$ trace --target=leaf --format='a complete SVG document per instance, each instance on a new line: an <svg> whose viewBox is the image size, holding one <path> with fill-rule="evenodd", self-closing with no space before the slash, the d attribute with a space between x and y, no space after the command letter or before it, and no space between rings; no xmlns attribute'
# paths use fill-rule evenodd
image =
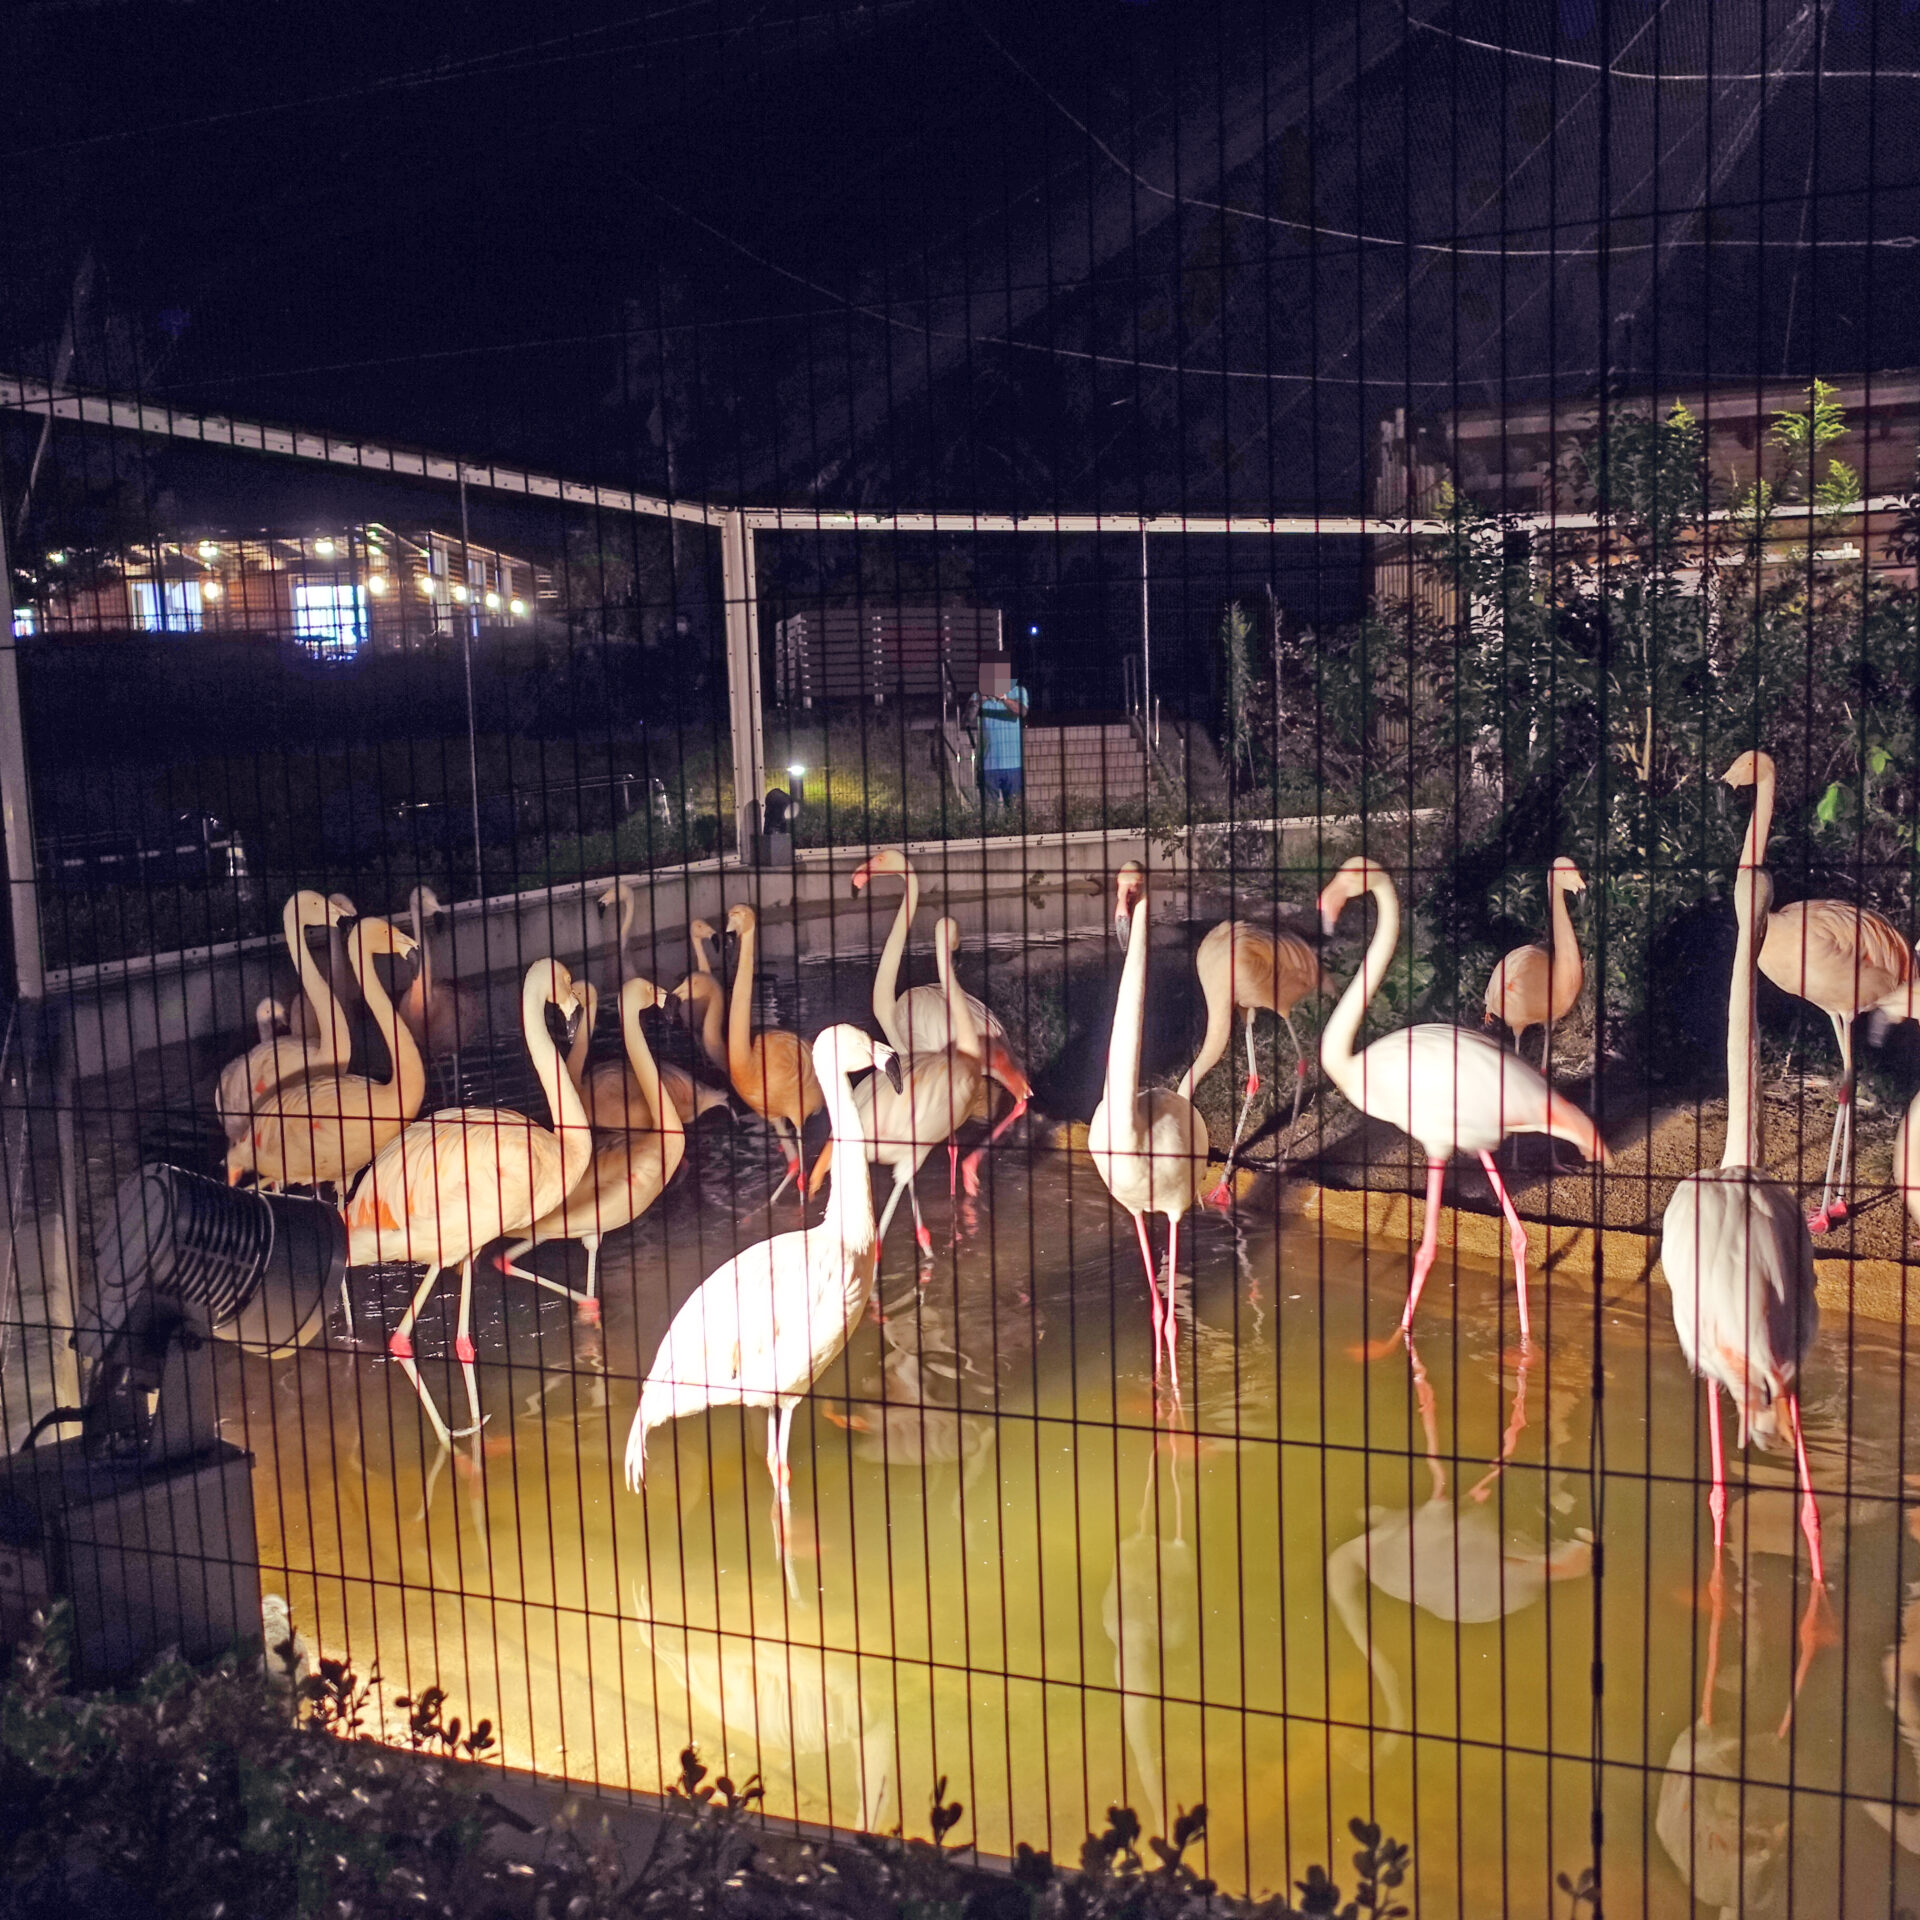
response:
<svg viewBox="0 0 1920 1920"><path fill-rule="evenodd" d="M1834 825L1850 801L1850 795L1842 784L1837 781L1829 785L1815 809L1815 818L1820 825L1829 826Z"/></svg>

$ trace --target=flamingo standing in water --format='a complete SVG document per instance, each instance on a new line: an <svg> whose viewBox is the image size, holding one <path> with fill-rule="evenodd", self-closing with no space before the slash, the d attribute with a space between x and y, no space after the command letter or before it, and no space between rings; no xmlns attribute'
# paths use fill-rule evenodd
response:
<svg viewBox="0 0 1920 1920"><path fill-rule="evenodd" d="M1690 1368L1707 1386L1713 1481L1709 1501L1717 1562L1725 1537L1726 1492L1718 1394L1723 1387L1738 1411L1740 1447L1778 1433L1783 1406L1794 1450L1802 1516L1816 1590L1825 1584L1819 1521L1800 1421L1796 1382L1819 1329L1814 1254L1808 1226L1789 1187L1763 1173L1756 1067L1757 1035L1754 1007L1756 956L1764 951L1772 882L1758 860L1763 838L1751 833L1735 884L1737 939L1728 1016L1728 1122L1720 1168L1690 1175L1677 1186L1663 1216L1662 1261L1671 1291L1676 1332ZM1750 784L1752 755L1744 755L1724 777L1732 785Z"/></svg>
<svg viewBox="0 0 1920 1920"><path fill-rule="evenodd" d="M1301 999L1324 992L1325 985L1314 949L1297 936L1273 928L1262 929L1242 920L1221 922L1207 933L1196 952L1195 965L1209 1012L1201 1048L1176 1090L1191 1101L1200 1082L1227 1051L1233 1011L1242 1012L1248 1062L1245 1092L1225 1167L1209 1201L1221 1205L1230 1197L1233 1160L1260 1084L1254 1049L1253 1012L1264 1008L1277 1014L1288 1031L1297 1060L1290 1128L1297 1123L1308 1070L1291 1014Z"/></svg>
<svg viewBox="0 0 1920 1920"><path fill-rule="evenodd" d="M633 1080L648 1112L659 1116L658 1124L622 1126L599 1144L586 1174L559 1205L534 1222L497 1258L501 1271L573 1298L583 1319L598 1320L597 1272L600 1244L605 1235L637 1220L653 1205L680 1166L686 1148L683 1117L665 1088L641 1026L641 1014L666 998L652 982L634 976L623 983L620 994L621 1032L631 1067L621 1062L621 1075ZM558 1240L579 1240L587 1249L588 1267L584 1291L578 1292L515 1263L536 1244Z"/></svg>
<svg viewBox="0 0 1920 1920"><path fill-rule="evenodd" d="M954 1132L967 1117L990 1069L1022 1100L1030 1093L1023 1073L998 1041L982 1038L975 1026L969 997L954 990L951 956L959 949L959 927L951 918L941 918L934 927L935 952L943 987L951 993L953 1042L949 1047L917 1053L905 1063L905 1088L897 1095L877 1077L864 1081L855 1093L870 1159L891 1167L895 1184L879 1221L878 1236L882 1243L903 1193L912 1204L916 1242L923 1256L931 1257L932 1241L918 1204L913 1180L936 1144L946 1140L952 1159ZM834 1148L830 1142L815 1164L812 1187L816 1190L831 1164ZM971 1155L965 1181L969 1198L978 1193Z"/></svg>
<svg viewBox="0 0 1920 1920"><path fill-rule="evenodd" d="M1862 1012L1893 1022L1915 1018L1920 985L1913 950L1886 918L1849 902L1828 899L1790 903L1767 916L1758 970L1780 988L1829 1014L1843 1062L1820 1208L1807 1219L1812 1232L1824 1233L1847 1216L1848 1204L1842 1196L1850 1184L1853 1139L1852 1110L1854 1075L1850 1030ZM1741 857L1742 868L1763 866L1774 805L1776 770L1771 755L1750 750L1739 757L1723 777L1729 786L1755 788L1755 803Z"/></svg>
<svg viewBox="0 0 1920 1920"><path fill-rule="evenodd" d="M676 1419L719 1406L767 1409L767 1465L776 1490L776 1535L785 1559L789 1432L796 1405L845 1345L866 1307L878 1264L878 1241L866 1164L868 1148L848 1075L872 1067L898 1084L898 1061L893 1049L849 1025L835 1025L813 1042L812 1062L828 1106L838 1165L822 1224L780 1234L749 1247L710 1275L677 1312L643 1382L624 1457L628 1485L637 1492L645 1481L647 1433Z"/></svg>
<svg viewBox="0 0 1920 1920"><path fill-rule="evenodd" d="M1568 1014L1577 1003L1584 986L1584 962L1567 903L1568 893L1586 891L1586 883L1572 859L1561 856L1553 862L1549 875L1551 947L1531 944L1511 950L1493 971L1485 995L1485 1025L1510 1029L1517 1050L1525 1032L1535 1025L1544 1027L1541 1071L1548 1070L1554 1025Z"/></svg>
<svg viewBox="0 0 1920 1920"><path fill-rule="evenodd" d="M352 1033L346 1009L314 958L306 940L310 929L331 928L352 915L352 903L302 888L289 897L283 912L283 934L303 992L293 1011L311 1008L311 1017L305 1024L290 1017L285 1034L260 1028L258 1044L223 1068L216 1093L216 1110L230 1144L247 1139L255 1114L278 1084L324 1068L345 1067L351 1055Z"/></svg>
<svg viewBox="0 0 1920 1920"><path fill-rule="evenodd" d="M751 907L741 902L729 911L726 930L739 938L739 955L730 1004L727 1055L731 1085L745 1103L775 1129L788 1170L767 1203L770 1207L793 1181L804 1199L806 1187L803 1132L805 1121L826 1104L808 1049L798 1034L778 1029L752 1030L752 997L758 919Z"/></svg>
<svg viewBox="0 0 1920 1920"><path fill-rule="evenodd" d="M545 1021L553 1005L570 1024L584 1013L584 997L564 965L551 959L534 962L523 981L521 1029L556 1127L551 1133L521 1113L494 1109L447 1109L413 1121L378 1154L346 1206L350 1266L400 1262L428 1268L388 1344L388 1352L401 1364L443 1446L452 1436L415 1368L411 1330L443 1268L458 1266L461 1285L455 1352L463 1373L473 1432L480 1424L474 1348L470 1333L472 1269L475 1257L489 1242L549 1214L580 1181L592 1159L592 1138L577 1090Z"/></svg>
<svg viewBox="0 0 1920 1920"><path fill-rule="evenodd" d="M1484 1034L1442 1024L1422 1024L1387 1035L1360 1051L1354 1049L1367 1004L1384 979L1399 939L1398 897L1386 869L1365 855L1345 862L1323 891L1320 902L1324 928L1331 935L1347 902L1369 891L1377 901L1378 921L1361 970L1348 985L1322 1033L1321 1060L1330 1081L1358 1109L1407 1133L1424 1149L1428 1164L1425 1224L1397 1339L1409 1334L1422 1290L1437 1255L1437 1236L1447 1162L1456 1150L1476 1153L1507 1219L1515 1267L1522 1346L1530 1341L1525 1231L1491 1154L1510 1133L1541 1132L1566 1140L1605 1166L1611 1158L1592 1119L1548 1085L1537 1071Z"/></svg>
<svg viewBox="0 0 1920 1920"><path fill-rule="evenodd" d="M281 1083L258 1098L249 1132L230 1147L226 1162L230 1184L251 1170L263 1186L342 1184L369 1163L417 1112L425 1093L425 1068L411 1033L400 1018L373 964L376 954L407 956L415 950L412 938L382 919L359 919L349 942L350 959L365 1006L390 1055L390 1074L384 1082L342 1071L319 1071Z"/></svg>
<svg viewBox="0 0 1920 1920"><path fill-rule="evenodd" d="M903 850L890 847L871 857L850 878L855 891L863 890L875 877L899 877L906 885L876 970L872 1000L875 1021L897 1051L908 1058L922 1051L938 1052L955 1044L954 983L944 975L941 982L898 991L898 976L921 895L917 875ZM980 998L963 991L977 1035L990 1044L987 1077L1006 1087L1015 1103L991 1131L986 1143L968 1155L969 1193L975 1192L979 1160L1025 1113L1032 1095L1013 1084L1027 1085L1027 1078L1002 1022ZM986 1087L981 1085L967 1118L988 1119ZM1004 1060L1013 1071L1003 1075L996 1066Z"/></svg>
<svg viewBox="0 0 1920 1920"><path fill-rule="evenodd" d="M1088 1127L1088 1149L1114 1200L1133 1216L1152 1304L1157 1366L1163 1342L1177 1382L1175 1295L1180 1220L1201 1199L1210 1145L1205 1124L1189 1100L1177 1092L1140 1087L1148 966L1148 910L1145 872L1137 862L1128 862L1117 876L1115 930L1126 954L1114 1017L1103 1096ZM1165 1214L1169 1222L1167 1286L1163 1312L1146 1222L1149 1213Z"/></svg>
<svg viewBox="0 0 1920 1920"><path fill-rule="evenodd" d="M433 1058L454 1054L484 1031L486 1020L483 998L471 987L459 982L442 982L435 978L431 960L430 921L448 911L430 886L421 885L410 891L408 908L411 931L420 953L416 975L400 1004L400 1014L426 1057Z"/></svg>

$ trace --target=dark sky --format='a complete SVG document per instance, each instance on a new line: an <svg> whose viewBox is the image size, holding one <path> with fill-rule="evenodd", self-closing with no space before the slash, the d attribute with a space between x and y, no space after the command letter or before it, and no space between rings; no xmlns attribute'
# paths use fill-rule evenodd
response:
<svg viewBox="0 0 1920 1920"><path fill-rule="evenodd" d="M728 498L969 506L1352 507L1382 409L1594 392L1604 365L1626 383L1843 371L1913 363L1920 22L1912 1L1464 0L1330 6L982 0L674 0L542 9L18 1L0 17L0 360L44 373L79 285L76 376L210 407L664 487Z"/></svg>

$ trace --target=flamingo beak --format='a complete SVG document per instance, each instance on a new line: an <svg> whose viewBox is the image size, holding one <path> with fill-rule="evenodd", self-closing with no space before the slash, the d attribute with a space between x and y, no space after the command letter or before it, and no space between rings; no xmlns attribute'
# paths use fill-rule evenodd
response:
<svg viewBox="0 0 1920 1920"><path fill-rule="evenodd" d="M1123 901L1116 909L1113 922L1114 935L1123 953L1129 944L1131 929L1131 916Z"/></svg>
<svg viewBox="0 0 1920 1920"><path fill-rule="evenodd" d="M883 1072L896 1093L904 1093L904 1077L898 1053L890 1048L876 1049L876 1066Z"/></svg>
<svg viewBox="0 0 1920 1920"><path fill-rule="evenodd" d="M851 885L855 891L862 891L872 878L872 862L868 861L860 866L851 877Z"/></svg>

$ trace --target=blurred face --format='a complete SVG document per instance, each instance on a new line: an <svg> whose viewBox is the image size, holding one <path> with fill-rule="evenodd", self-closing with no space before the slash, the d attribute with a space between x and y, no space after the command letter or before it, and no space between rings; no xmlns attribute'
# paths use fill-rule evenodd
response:
<svg viewBox="0 0 1920 1920"><path fill-rule="evenodd" d="M1003 661L981 662L979 673L979 687L982 695L988 697L1004 697L1010 692L1012 681L1010 665Z"/></svg>

